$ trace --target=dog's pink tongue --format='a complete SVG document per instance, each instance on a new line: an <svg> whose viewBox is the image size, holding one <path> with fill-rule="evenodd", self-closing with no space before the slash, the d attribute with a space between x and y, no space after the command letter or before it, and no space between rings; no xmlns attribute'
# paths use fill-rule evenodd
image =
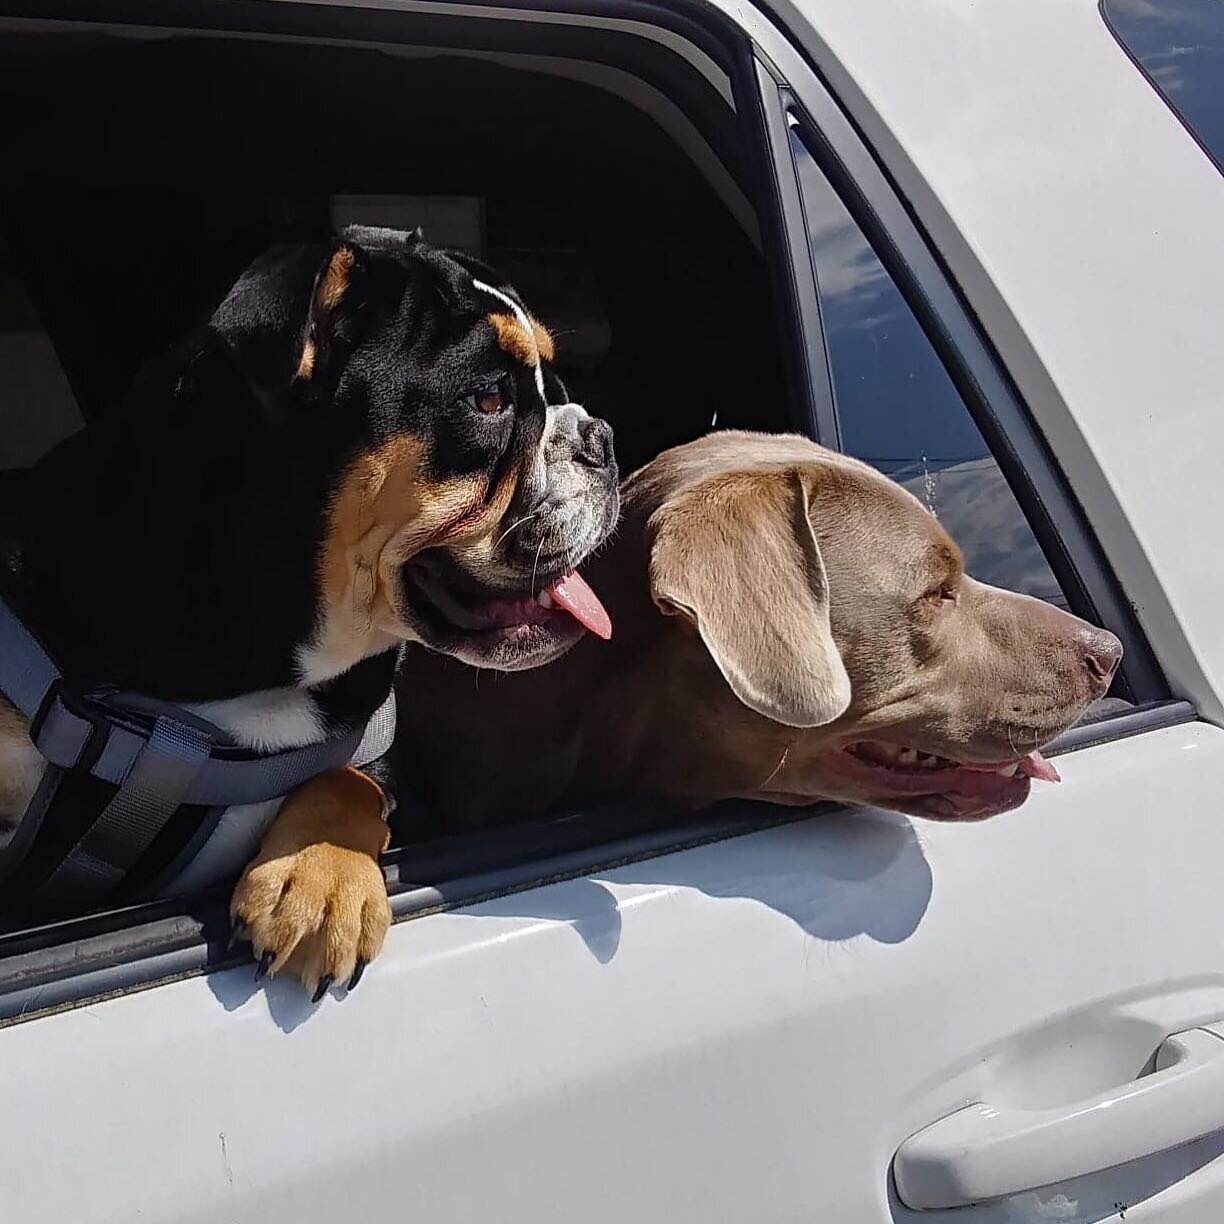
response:
<svg viewBox="0 0 1224 1224"><path fill-rule="evenodd" d="M1061 778L1054 766L1043 757L1039 751L1034 751L1019 762L1018 772L1029 777L1055 783L1060 782Z"/></svg>
<svg viewBox="0 0 1224 1224"><path fill-rule="evenodd" d="M960 763L959 768L972 773L995 774L1005 768L1018 775L1055 783L1062 781L1060 776L1052 764L1045 759L1040 752L1035 750L1017 761L1013 766L1011 762L1005 762L1001 764L980 764Z"/></svg>
<svg viewBox="0 0 1224 1224"><path fill-rule="evenodd" d="M612 636L612 625L609 615L594 591L578 572L574 571L558 578L546 591L555 605L565 610L587 629L606 641Z"/></svg>

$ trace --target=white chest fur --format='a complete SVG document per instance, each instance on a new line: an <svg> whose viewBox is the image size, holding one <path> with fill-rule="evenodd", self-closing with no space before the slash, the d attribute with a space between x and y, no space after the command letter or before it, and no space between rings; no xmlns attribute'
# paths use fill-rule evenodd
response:
<svg viewBox="0 0 1224 1224"><path fill-rule="evenodd" d="M326 730L316 704L308 691L300 688L281 688L258 692L224 700L192 704L185 708L211 722L232 736L243 746L262 752L279 751L318 742L325 738Z"/></svg>

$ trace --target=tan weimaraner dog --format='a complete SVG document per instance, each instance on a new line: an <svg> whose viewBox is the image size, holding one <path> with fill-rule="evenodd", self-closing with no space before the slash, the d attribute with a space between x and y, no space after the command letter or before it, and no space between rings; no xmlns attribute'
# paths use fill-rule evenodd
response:
<svg viewBox="0 0 1224 1224"><path fill-rule="evenodd" d="M536 672L480 676L442 657L417 652L407 661L399 749L428 807L453 824L469 826L629 796L658 796L698 805L736 796L799 805L825 798L939 819L980 819L1022 804L1033 779L1058 780L1039 751L1107 690L1122 653L1116 637L1041 601L979 583L965 574L959 549L932 514L904 489L866 465L798 437L722 432L668 451L627 479L617 540L588 571L613 618L612 642L584 638L561 660Z"/></svg>

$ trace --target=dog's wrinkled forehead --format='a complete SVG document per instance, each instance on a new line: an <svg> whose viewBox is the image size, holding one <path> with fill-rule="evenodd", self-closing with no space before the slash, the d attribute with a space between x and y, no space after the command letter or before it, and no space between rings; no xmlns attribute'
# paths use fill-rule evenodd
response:
<svg viewBox="0 0 1224 1224"><path fill-rule="evenodd" d="M640 517L674 515L676 507L722 480L751 477L767 485L798 482L805 488L804 535L810 526L831 565L828 574L829 587L853 592L866 581L881 590L889 589L900 599L937 575L955 575L963 567L960 551L933 513L910 492L864 462L830 450L801 435L762 435L727 429L665 452L627 479L622 489L625 512ZM799 524L777 521L771 529L792 536Z"/></svg>
<svg viewBox="0 0 1224 1224"><path fill-rule="evenodd" d="M540 323L527 313L523 306L505 291L473 277L474 288L489 295L507 309L508 313L497 311L490 313L487 317L494 330L498 346L522 364L532 369L535 386L541 400L547 401L543 362L555 359L552 337Z"/></svg>
<svg viewBox="0 0 1224 1224"><path fill-rule="evenodd" d="M865 462L826 448L799 434L758 434L735 430L723 430L665 452L629 478L626 485L635 489L639 499L657 504L678 491L721 473L781 470L801 467L822 472L836 489L836 499L844 508L848 519L863 513L882 516L894 525L906 524L916 533L947 536L933 514L912 493Z"/></svg>
<svg viewBox="0 0 1224 1224"><path fill-rule="evenodd" d="M434 268L444 276L452 293L451 302L481 338L491 340L502 360L521 368L530 375L530 384L540 406L566 399L564 389L549 367L555 360L555 344L549 331L528 309L516 290L479 261L457 252L434 251Z"/></svg>
<svg viewBox="0 0 1224 1224"><path fill-rule="evenodd" d="M418 440L425 470L439 479L478 474L498 480L530 463L548 428L549 406L565 402L566 392L550 365L555 353L549 331L529 312L517 292L484 263L464 253L433 247L418 233L353 226L343 231L337 248L319 276L298 379L313 379L374 445L410 435ZM328 383L323 362L339 357L335 377Z"/></svg>

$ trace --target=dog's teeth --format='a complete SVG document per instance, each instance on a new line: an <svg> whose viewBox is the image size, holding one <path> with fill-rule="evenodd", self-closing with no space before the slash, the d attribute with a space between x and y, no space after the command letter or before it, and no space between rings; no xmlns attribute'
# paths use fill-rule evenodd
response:
<svg viewBox="0 0 1224 1224"><path fill-rule="evenodd" d="M925 768L935 768L938 764L938 757L931 754L920 754L918 761L919 765Z"/></svg>
<svg viewBox="0 0 1224 1224"><path fill-rule="evenodd" d="M917 751L911 748L905 748L899 752L897 759L903 765L911 766L916 764L918 759L918 755Z"/></svg>
<svg viewBox="0 0 1224 1224"><path fill-rule="evenodd" d="M553 601L547 590L540 592L536 598L537 603L542 607L548 609L553 608Z"/></svg>
<svg viewBox="0 0 1224 1224"><path fill-rule="evenodd" d="M1013 763L1002 767L996 771L1001 776L1008 777L1012 777L1016 774L1019 764Z"/></svg>
<svg viewBox="0 0 1224 1224"><path fill-rule="evenodd" d="M869 757L879 763L892 763L900 761L907 750L898 745L880 741L869 743Z"/></svg>

